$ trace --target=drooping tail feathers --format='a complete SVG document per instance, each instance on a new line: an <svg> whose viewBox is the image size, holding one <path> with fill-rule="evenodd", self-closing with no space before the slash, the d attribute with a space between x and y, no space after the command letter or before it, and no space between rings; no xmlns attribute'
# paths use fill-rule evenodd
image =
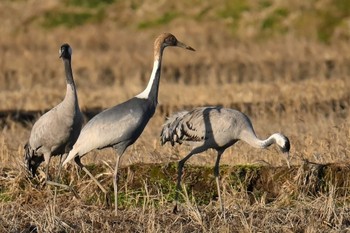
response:
<svg viewBox="0 0 350 233"><path fill-rule="evenodd" d="M78 153L77 151L77 147L74 147L73 145L73 147L69 152L67 156L65 158L62 163L62 167L64 166L70 161L76 157Z"/></svg>
<svg viewBox="0 0 350 233"><path fill-rule="evenodd" d="M187 111L182 111L174 114L167 118L164 124L160 135L161 139L160 139L163 146L166 142L170 142L173 147L175 143L177 143L181 144L182 142L181 140L183 136L183 132L182 127L183 127L182 122L183 116L187 114L189 112Z"/></svg>

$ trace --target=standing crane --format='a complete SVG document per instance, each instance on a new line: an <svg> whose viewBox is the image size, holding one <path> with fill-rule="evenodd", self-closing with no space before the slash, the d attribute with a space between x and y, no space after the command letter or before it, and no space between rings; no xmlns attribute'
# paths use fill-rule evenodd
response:
<svg viewBox="0 0 350 233"><path fill-rule="evenodd" d="M175 199L176 203L173 212L177 213L178 197L181 186L181 179L185 162L194 155L205 151L211 148L217 151L217 157L214 169L214 173L221 210L224 211L223 203L221 198L219 180L219 164L221 156L226 149L241 140L256 148L266 148L275 143L279 146L281 150L286 157L288 167L290 167L289 162L289 157L290 143L287 137L280 133L275 133L263 141L257 137L250 119L243 113L237 110L219 107L199 107L189 111L184 111L178 112L169 117L164 124L160 135L162 146L169 141L173 147L176 143L181 144L184 142L193 146L192 151L178 163L178 173Z"/></svg>
<svg viewBox="0 0 350 233"><path fill-rule="evenodd" d="M63 160L62 159L63 155L68 153L76 141L82 128L83 118L79 107L77 94L72 72L71 62L72 48L67 44L63 44L60 48L59 52L64 64L66 79L66 95L62 102L40 117L35 123L32 128L29 139L25 146L25 153L24 155L26 168L35 176L37 169L43 161L46 165L45 178L47 184L49 181L48 172L50 160L52 156L61 155L60 164ZM55 182L51 182L52 185Z"/></svg>
<svg viewBox="0 0 350 233"><path fill-rule="evenodd" d="M84 170L96 183L106 195L106 191L102 186L85 167L80 160L85 154L95 149L101 149L111 147L115 149L117 155L113 179L115 202L115 215L118 211L117 204L117 178L119 162L126 149L136 141L143 131L151 117L154 115L158 101L158 93L161 70L161 64L164 49L169 46L175 46L195 51L192 47L188 46L177 40L175 36L169 33L163 33L157 37L154 43L154 60L153 69L147 86L144 91L127 101L105 110L94 117L84 126L77 141L74 145L68 156L63 163L63 166L74 158L76 164Z"/></svg>

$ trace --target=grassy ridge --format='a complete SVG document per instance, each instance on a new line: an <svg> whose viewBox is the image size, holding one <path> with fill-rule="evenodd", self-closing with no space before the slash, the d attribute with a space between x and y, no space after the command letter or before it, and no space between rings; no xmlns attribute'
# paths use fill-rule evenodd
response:
<svg viewBox="0 0 350 233"><path fill-rule="evenodd" d="M68 231L101 230L109 232L116 231L155 231L177 232L180 226L183 232L192 231L218 231L233 232L245 230L260 229L270 230L285 229L292 231L298 231L304 229L316 229L320 231L339 230L345 230L350 220L349 210L346 204L349 185L349 167L337 164L320 165L305 161L302 166L289 169L282 167L268 167L252 165L237 166L233 167L222 166L221 171L223 196L226 209L225 215L217 213L216 189L211 167L186 166L186 173L184 177L185 190L181 196L181 212L177 215L170 213L172 205L175 184L176 170L176 164L156 165L136 164L120 170L119 180L121 184L119 196L120 213L117 217L111 216L112 208L96 185L89 180L86 175L80 172L76 173L69 169L63 173L63 182L69 182L80 194L81 199L76 199L70 192L62 190L56 190L52 187L42 187L37 180L30 180L21 172L17 173L12 169L2 169L0 176L2 182L0 188L1 205L4 209L1 219L5 224L1 224L1 229L12 231L36 229L42 231ZM110 202L113 202L113 189L110 168L88 167L103 183L110 195ZM10 219L16 222L20 220L17 224L7 225ZM41 215L40 219L30 217L37 214ZM37 212L37 208L41 208L41 213ZM17 209L11 213L8 209ZM293 216L283 216L288 213Z"/></svg>

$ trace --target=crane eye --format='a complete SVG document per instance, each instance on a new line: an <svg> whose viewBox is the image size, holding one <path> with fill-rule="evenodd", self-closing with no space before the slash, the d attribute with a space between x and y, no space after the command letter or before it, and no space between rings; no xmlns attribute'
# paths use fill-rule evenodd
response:
<svg viewBox="0 0 350 233"><path fill-rule="evenodd" d="M173 36L169 36L171 37L167 37L165 40L165 42L169 45L176 45L177 41L177 39Z"/></svg>

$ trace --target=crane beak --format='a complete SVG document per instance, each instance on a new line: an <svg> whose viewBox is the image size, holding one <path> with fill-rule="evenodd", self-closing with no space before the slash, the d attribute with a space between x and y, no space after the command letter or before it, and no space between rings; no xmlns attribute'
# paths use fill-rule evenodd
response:
<svg viewBox="0 0 350 233"><path fill-rule="evenodd" d="M176 46L186 49L193 51L195 51L195 49L179 41L178 40Z"/></svg>
<svg viewBox="0 0 350 233"><path fill-rule="evenodd" d="M33 171L32 167L30 163L30 160L26 160L25 163L26 173L30 176L34 177L35 173L33 173Z"/></svg>
<svg viewBox="0 0 350 233"><path fill-rule="evenodd" d="M288 168L290 168L290 164L289 159L290 155L289 157L289 152L285 152L283 153L286 159L287 164Z"/></svg>

